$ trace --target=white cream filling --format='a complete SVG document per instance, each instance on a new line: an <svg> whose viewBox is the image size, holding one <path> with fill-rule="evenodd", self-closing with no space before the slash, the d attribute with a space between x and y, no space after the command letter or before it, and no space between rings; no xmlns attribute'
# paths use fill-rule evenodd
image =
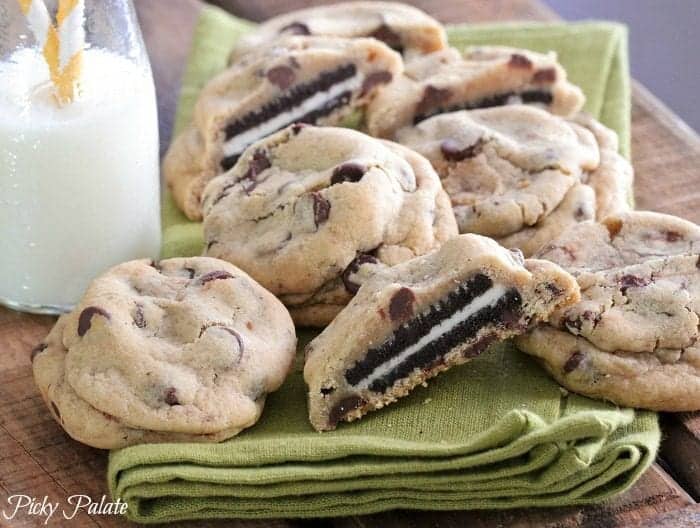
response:
<svg viewBox="0 0 700 528"><path fill-rule="evenodd" d="M405 349L401 353L375 368L369 375L355 386L360 390L367 389L374 381L383 377L431 342L448 332L483 308L495 305L507 291L505 287L495 283L490 289L459 310L455 312L449 317L430 329L427 334Z"/></svg>
<svg viewBox="0 0 700 528"><path fill-rule="evenodd" d="M242 153L248 146L260 138L267 136L298 120L310 112L317 109L344 92L358 89L362 82L361 76L357 75L342 82L335 84L325 91L316 93L288 111L280 114L264 122L233 137L224 144L222 153L227 157Z"/></svg>

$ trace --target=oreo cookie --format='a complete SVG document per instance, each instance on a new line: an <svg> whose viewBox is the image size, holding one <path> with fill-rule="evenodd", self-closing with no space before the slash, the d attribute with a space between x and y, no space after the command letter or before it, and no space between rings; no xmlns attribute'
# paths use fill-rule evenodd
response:
<svg viewBox="0 0 700 528"><path fill-rule="evenodd" d="M370 411L382 409L440 373L487 352L491 345L522 334L550 317L555 310L568 307L580 299L578 286L574 278L553 263L540 260L515 258L512 253L488 238L469 234L451 238L438 250L372 274L328 327L307 346L304 377L309 389L309 417L313 426L320 431L334 429L339 422L356 420Z"/></svg>
<svg viewBox="0 0 700 528"><path fill-rule="evenodd" d="M323 72L313 80L294 85L282 91L280 95L265 104L259 109L248 113L228 124L224 130L224 152L228 154L221 161L222 170L228 170L234 165L243 150L258 139L294 123L314 124L320 119L327 116L351 102L354 90L361 86L356 65L349 63L331 70Z"/></svg>
<svg viewBox="0 0 700 528"><path fill-rule="evenodd" d="M417 113L413 119L413 125L417 124L433 116L443 113L453 112L463 110L470 110L501 106L509 104L535 104L550 105L553 101L553 96L551 91L543 89L532 89L518 92L512 91L495 94L490 96L445 107L438 105L429 110L425 110L421 113Z"/></svg>
<svg viewBox="0 0 700 528"><path fill-rule="evenodd" d="M349 385L360 388L368 388L374 392L384 392L397 381L410 375L415 369L428 367L449 353L459 345L475 342L480 330L496 326L510 327L518 323L522 299L517 289L502 287L484 274L476 274L429 308L401 325L379 346L369 349L365 357L345 372L345 378Z"/></svg>

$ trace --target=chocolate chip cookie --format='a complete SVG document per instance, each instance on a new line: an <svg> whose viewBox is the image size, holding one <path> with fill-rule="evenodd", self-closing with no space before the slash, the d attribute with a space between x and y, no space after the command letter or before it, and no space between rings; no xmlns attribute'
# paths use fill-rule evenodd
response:
<svg viewBox="0 0 700 528"><path fill-rule="evenodd" d="M233 60L287 35L314 35L350 38L371 37L380 40L396 51L407 56L432 52L445 48L447 40L442 25L422 11L414 7L400 3L376 1L358 1L319 6L294 11L269 19L252 32L242 37L237 43L232 53Z"/></svg>
<svg viewBox="0 0 700 528"><path fill-rule="evenodd" d="M580 303L555 312L549 322L518 340L518 346L526 352L540 358L545 366L560 383L571 390L588 396L609 400L621 405L668 411L700 410L700 347L698 343L700 318L700 226L676 217L650 212L629 212L607 217L602 223L586 222L575 225L545 247L537 256L557 263L572 273L580 284L582 298Z"/></svg>
<svg viewBox="0 0 700 528"><path fill-rule="evenodd" d="M462 53L451 48L413 59L406 63L404 74L400 76L369 105L366 118L366 125L370 135L392 139L396 131L405 126L417 124L433 115L459 110L484 108L518 103L539 105L556 114L570 115L580 110L584 102L584 97L580 89L567 81L565 71L558 62L555 53L543 54L521 49L501 47L469 48Z"/></svg>
<svg viewBox="0 0 700 528"><path fill-rule="evenodd" d="M420 384L455 365L465 363L485 350L491 344L521 333L536 323L546 320L554 308L568 306L579 299L575 279L554 264L539 260L522 260L522 254L504 249L491 239L477 235L461 235L448 241L437 251L377 272L361 286L357 294L329 326L307 346L304 376L309 388L309 412L311 424L318 430L334 429L340 421L349 421L394 402Z"/></svg>
<svg viewBox="0 0 700 528"><path fill-rule="evenodd" d="M588 116L566 119L527 105L501 107L441 114L400 130L396 134L396 140L426 156L438 173L451 200L460 231L481 234L495 238L508 247L519 247L527 257L531 255L570 225L629 209L629 195L632 184L632 167L617 152L617 139L614 133Z"/></svg>
<svg viewBox="0 0 700 528"><path fill-rule="evenodd" d="M351 129L293 125L249 147L231 171L214 179L205 189L203 202L206 255L224 259L242 268L285 303L297 324L319 326L327 324L350 299L364 279L376 268L395 264L433 250L458 232L448 198L429 162L418 154L400 145L376 139Z"/></svg>
<svg viewBox="0 0 700 528"><path fill-rule="evenodd" d="M61 317L45 342L34 350L33 367L36 383L53 416L73 438L92 446L111 449L142 442L181 441L214 442L233 436L256 422L262 411L266 394L279 388L291 367L296 347L295 329L287 311L276 298L231 264L210 257L164 259L157 263L145 260L128 262L114 267L92 283L74 311Z"/></svg>
<svg viewBox="0 0 700 528"><path fill-rule="evenodd" d="M314 123L326 125L338 124L342 119L364 107L380 89L402 71L401 56L376 39L351 39L295 36L282 39L247 55L210 81L202 90L195 106L192 123L172 144L163 162L163 171L176 203L190 219L201 219L201 192L208 181L216 175L230 169L244 150L257 140L295 122Z"/></svg>

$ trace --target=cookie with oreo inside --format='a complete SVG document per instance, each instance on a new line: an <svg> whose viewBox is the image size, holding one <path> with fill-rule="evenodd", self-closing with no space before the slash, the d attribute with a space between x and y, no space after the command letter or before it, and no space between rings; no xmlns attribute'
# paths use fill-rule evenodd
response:
<svg viewBox="0 0 700 528"><path fill-rule="evenodd" d="M585 99L581 90L567 80L566 73L553 52L544 54L522 49L494 46L466 48L463 52L450 48L406 61L404 72L392 84L370 103L367 112L366 125L370 135L392 139L399 128L417 124L435 115L460 110L468 110L513 104L530 104L539 106L558 115L571 115L580 110Z"/></svg>
<svg viewBox="0 0 700 528"><path fill-rule="evenodd" d="M335 125L354 112L362 110L378 91L402 71L401 56L376 39L348 39L325 37L294 36L282 39L246 55L207 83L196 101L191 125L173 141L163 163L163 173L176 203L191 220L201 219L201 192L208 181L231 168L246 148L256 141L296 122Z"/></svg>
<svg viewBox="0 0 700 528"><path fill-rule="evenodd" d="M464 363L483 352L492 344L522 333L539 322L546 321L553 310L569 305L578 300L578 287L574 279L555 264L540 260L523 260L521 254L504 249L492 240L478 235L460 235L448 241L437 251L377 272L361 286L357 294L326 329L307 346L304 377L308 387L309 415L312 426L320 431L334 429L340 421L351 421L394 402L420 384L455 365Z"/></svg>

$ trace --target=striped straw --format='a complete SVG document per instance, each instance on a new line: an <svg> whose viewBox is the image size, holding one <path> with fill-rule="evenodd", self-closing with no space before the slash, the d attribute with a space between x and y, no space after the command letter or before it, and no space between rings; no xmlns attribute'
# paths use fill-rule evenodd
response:
<svg viewBox="0 0 700 528"><path fill-rule="evenodd" d="M55 85L60 77L59 58L59 44L58 35L55 28L51 22L49 13L43 0L18 0L21 9L27 20L29 28L41 49L45 59L49 68L51 78Z"/></svg>
<svg viewBox="0 0 700 528"><path fill-rule="evenodd" d="M85 43L84 18L84 0L59 0L56 18L57 22L58 38L60 42L58 60L60 75L56 83L59 103L64 104L72 101L75 97L81 72L83 52Z"/></svg>

